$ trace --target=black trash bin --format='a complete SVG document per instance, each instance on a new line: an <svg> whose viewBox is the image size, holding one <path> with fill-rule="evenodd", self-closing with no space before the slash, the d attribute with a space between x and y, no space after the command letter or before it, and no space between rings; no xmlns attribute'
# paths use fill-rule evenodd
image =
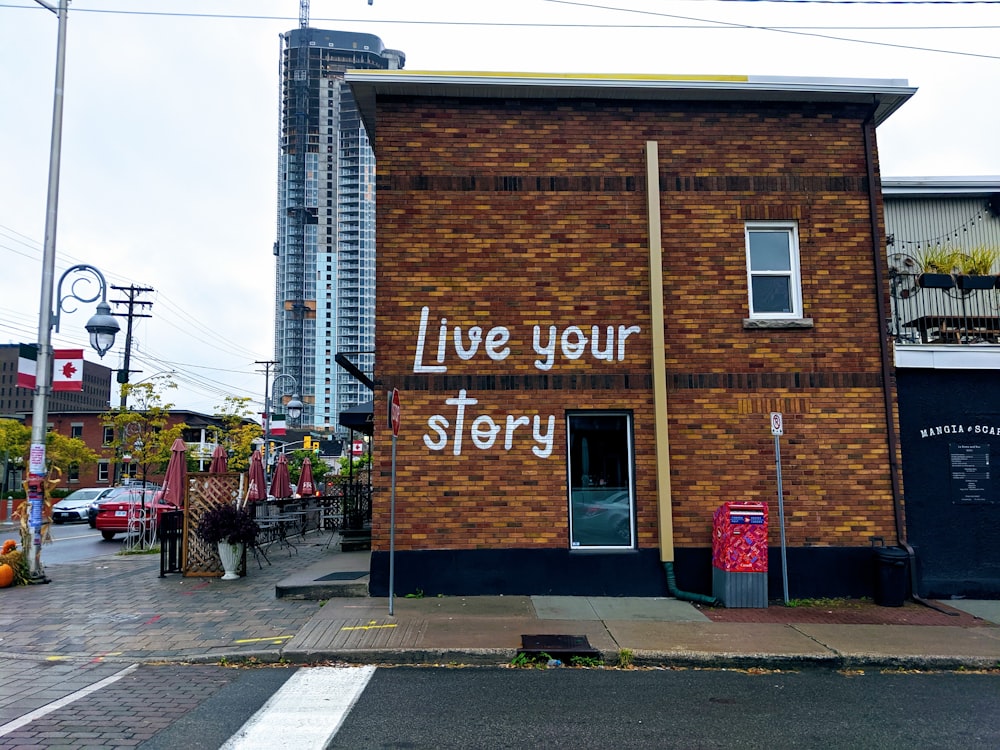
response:
<svg viewBox="0 0 1000 750"><path fill-rule="evenodd" d="M908 585L908 570L909 556L905 549L898 547L875 547L876 561L875 602L881 606L898 607L903 605L907 595Z"/></svg>

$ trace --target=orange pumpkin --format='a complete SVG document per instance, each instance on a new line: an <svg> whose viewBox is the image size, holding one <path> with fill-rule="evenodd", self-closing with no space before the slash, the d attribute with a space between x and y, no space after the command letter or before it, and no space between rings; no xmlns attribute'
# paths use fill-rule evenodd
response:
<svg viewBox="0 0 1000 750"><path fill-rule="evenodd" d="M16 540L10 539L5 541L3 545L0 549L0 554L7 554L15 549L17 545Z"/></svg>
<svg viewBox="0 0 1000 750"><path fill-rule="evenodd" d="M0 588L5 588L11 586L14 580L14 570L10 564L2 564L0 567Z"/></svg>

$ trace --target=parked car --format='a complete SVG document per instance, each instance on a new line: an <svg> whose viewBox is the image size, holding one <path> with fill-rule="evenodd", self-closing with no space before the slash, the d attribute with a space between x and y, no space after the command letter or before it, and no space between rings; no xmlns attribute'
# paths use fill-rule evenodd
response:
<svg viewBox="0 0 1000 750"><path fill-rule="evenodd" d="M128 487L119 489L124 491L111 494L98 504L95 526L101 533L105 540L110 541L118 534L141 531L146 534L153 534L154 520L157 525L163 512L176 510L176 506L162 501L162 490L155 488Z"/></svg>
<svg viewBox="0 0 1000 750"><path fill-rule="evenodd" d="M92 501L88 510L88 520L90 528L97 528L96 523L98 512L98 507L100 503L106 500L112 500L118 497L123 497L143 490L141 485L131 484L109 488L96 499ZM159 485L153 484L147 484L145 489L155 491L160 489Z"/></svg>
<svg viewBox="0 0 1000 750"><path fill-rule="evenodd" d="M92 504L96 504L102 497L107 495L113 488L86 488L76 490L55 503L52 510L52 520L57 525L65 523L88 522L89 518L89 509Z"/></svg>

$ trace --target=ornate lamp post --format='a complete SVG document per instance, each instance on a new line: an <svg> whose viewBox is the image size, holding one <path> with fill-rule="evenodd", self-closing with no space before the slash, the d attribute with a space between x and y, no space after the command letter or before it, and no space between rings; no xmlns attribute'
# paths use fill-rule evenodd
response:
<svg viewBox="0 0 1000 750"><path fill-rule="evenodd" d="M58 10L40 0L35 1L58 15L57 50L44 244L38 334L38 353L36 365L36 389L34 393L27 500L30 534L28 548L30 579L37 584L47 582L41 563L41 532L46 486L46 450L45 441L48 411L47 404L52 382L52 357L51 334L53 326L57 332L61 311L73 312L63 306L69 298L88 303L100 298L96 313L86 324L91 343L101 357L112 347L119 328L106 301L107 284L102 274L93 266L79 265L69 268L59 280L57 297L53 297L61 142L68 0L60 0ZM99 282L99 292L92 297L80 296L75 282L66 295L62 295L62 281L73 272L89 274ZM58 300L54 311L53 300Z"/></svg>
<svg viewBox="0 0 1000 750"><path fill-rule="evenodd" d="M294 376L287 374L280 374L275 377L270 394L266 394L265 411L266 416L264 440L264 458L266 479L270 482L271 460L270 450L271 422L272 418L271 409L278 383L282 378L289 378L294 384L292 398L284 405L287 411L288 418L292 420L298 419L301 415L304 405L297 392L298 388L298 383Z"/></svg>
<svg viewBox="0 0 1000 750"><path fill-rule="evenodd" d="M53 328L58 332L61 313L76 310L65 305L71 300L87 303L100 299L96 314L91 317L85 326L89 333L91 345L101 357L112 347L120 326L112 315L106 299L107 285L105 278L97 268L82 263L68 268L60 278L53 299L51 279L43 279L43 296L38 335L39 339L29 459L28 502L30 535L29 546L29 571L33 582L48 582L40 561L42 516L45 496L46 464L46 432L48 412L48 400L52 384L51 362L52 358L51 333ZM90 296L81 289L81 282L97 283L98 291ZM82 274L71 283L67 292L63 294L63 283L70 274ZM50 256L48 242L44 254ZM55 310L50 309L54 300L56 304Z"/></svg>

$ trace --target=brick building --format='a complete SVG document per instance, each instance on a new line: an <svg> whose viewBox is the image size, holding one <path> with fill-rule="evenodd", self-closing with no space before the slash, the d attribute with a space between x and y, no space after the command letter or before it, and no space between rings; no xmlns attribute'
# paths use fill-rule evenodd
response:
<svg viewBox="0 0 1000 750"><path fill-rule="evenodd" d="M48 413L49 430L71 438L79 438L99 456L98 463L78 468L61 466L64 473L60 488L106 487L115 485L125 476L157 483L162 482L165 467L153 463L143 466L130 462L127 467L120 456L115 456L111 447L114 442L113 428L103 425L107 410L95 412L73 411ZM171 409L166 418L166 428L182 422L185 426L181 436L188 446L187 455L189 461L199 461L199 470L207 470L215 444L211 440L211 428L221 428L224 424L220 417L187 410ZM30 428L32 422L32 414L25 415L24 424ZM20 476L12 484L19 484Z"/></svg>
<svg viewBox="0 0 1000 750"><path fill-rule="evenodd" d="M782 462L789 584L792 597L871 594L873 571L871 536L894 537L901 512L888 343L881 334L886 304L881 200L874 128L915 92L903 82L732 77L709 79L356 71L348 75L376 149L378 204L376 415L372 576L373 593L387 592L392 436L385 424L387 390L399 388L403 412L395 470L395 593L665 595L672 583L697 594L711 591L712 513L726 500L770 503L771 593L781 590L774 440L769 427L770 412L783 413Z"/></svg>
<svg viewBox="0 0 1000 750"><path fill-rule="evenodd" d="M50 411L73 411L106 410L110 404L112 370L106 366L84 359L83 388L80 392L62 391L54 391L50 394L48 402ZM7 418L22 419L33 411L34 390L17 387L19 344L0 344L0 415Z"/></svg>

